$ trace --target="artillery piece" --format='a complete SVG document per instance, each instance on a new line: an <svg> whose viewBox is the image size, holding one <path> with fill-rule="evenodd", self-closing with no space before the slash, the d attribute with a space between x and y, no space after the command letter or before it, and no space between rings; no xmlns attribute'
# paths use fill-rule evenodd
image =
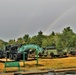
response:
<svg viewBox="0 0 76 75"><path fill-rule="evenodd" d="M7 58L11 59L16 61L17 60L23 59L23 52L26 52L25 56L25 60L29 59L28 58L28 55L29 51L31 48L36 50L36 54L38 57L38 53L43 51L44 50L37 45L33 44L28 44L26 45L18 45L6 47L6 54Z"/></svg>

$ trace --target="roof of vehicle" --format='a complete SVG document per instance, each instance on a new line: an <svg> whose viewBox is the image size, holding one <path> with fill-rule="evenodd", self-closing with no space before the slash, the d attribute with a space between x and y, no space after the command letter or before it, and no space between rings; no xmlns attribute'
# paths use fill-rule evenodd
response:
<svg viewBox="0 0 76 75"><path fill-rule="evenodd" d="M42 49L56 49L56 47L54 46L48 46L44 48Z"/></svg>

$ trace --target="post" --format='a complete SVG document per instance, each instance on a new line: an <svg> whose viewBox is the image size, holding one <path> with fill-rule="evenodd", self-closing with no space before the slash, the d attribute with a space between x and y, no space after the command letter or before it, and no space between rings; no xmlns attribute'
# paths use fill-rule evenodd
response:
<svg viewBox="0 0 76 75"><path fill-rule="evenodd" d="M6 58L4 66L4 74L6 71L6 66L5 65L7 61L7 51L5 57Z"/></svg>
<svg viewBox="0 0 76 75"><path fill-rule="evenodd" d="M36 64L38 67L38 51L36 49L36 56L37 64Z"/></svg>
<svg viewBox="0 0 76 75"><path fill-rule="evenodd" d="M23 52L23 64L25 68L25 59L26 55L25 57L26 52Z"/></svg>
<svg viewBox="0 0 76 75"><path fill-rule="evenodd" d="M6 53L6 63L7 61L7 51Z"/></svg>

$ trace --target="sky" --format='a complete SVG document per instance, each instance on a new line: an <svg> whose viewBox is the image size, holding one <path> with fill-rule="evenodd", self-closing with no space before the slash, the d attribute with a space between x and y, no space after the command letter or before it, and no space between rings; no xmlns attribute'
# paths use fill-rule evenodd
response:
<svg viewBox="0 0 76 75"><path fill-rule="evenodd" d="M9 41L11 39L16 39L20 37L22 37L26 34L29 34L31 36L37 35L40 30L44 33L42 34L49 35L52 31L56 32L60 32L65 28L69 26L70 26L72 30L76 33L76 27L75 29L76 23L76 0L0 0L0 39L4 40L5 41Z"/></svg>

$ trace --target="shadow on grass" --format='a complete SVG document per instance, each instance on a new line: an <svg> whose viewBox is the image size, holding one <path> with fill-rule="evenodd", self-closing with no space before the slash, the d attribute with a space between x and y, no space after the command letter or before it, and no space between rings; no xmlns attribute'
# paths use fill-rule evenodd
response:
<svg viewBox="0 0 76 75"><path fill-rule="evenodd" d="M53 57L40 57L40 59L56 59L63 58L67 58L69 56L61 56L59 57L55 56Z"/></svg>
<svg viewBox="0 0 76 75"><path fill-rule="evenodd" d="M33 61L37 59L27 59L29 60L24 60L27 61Z"/></svg>
<svg viewBox="0 0 76 75"><path fill-rule="evenodd" d="M25 67L30 67L28 68L33 67L41 67L45 65L39 64L26 64ZM24 67L23 65L22 67Z"/></svg>

